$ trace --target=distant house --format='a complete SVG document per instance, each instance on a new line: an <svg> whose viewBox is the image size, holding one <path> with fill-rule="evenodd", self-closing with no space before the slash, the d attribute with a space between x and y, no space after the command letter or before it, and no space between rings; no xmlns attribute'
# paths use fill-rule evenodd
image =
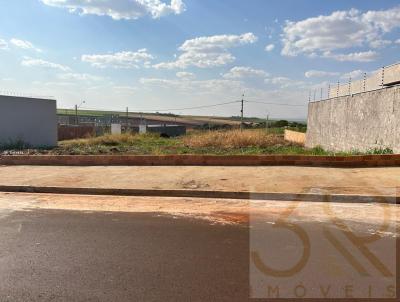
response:
<svg viewBox="0 0 400 302"><path fill-rule="evenodd" d="M0 146L13 146L17 144L22 144L33 147L49 147L57 145L57 119L56 100L50 99L45 99L9 96L0 95Z"/></svg>

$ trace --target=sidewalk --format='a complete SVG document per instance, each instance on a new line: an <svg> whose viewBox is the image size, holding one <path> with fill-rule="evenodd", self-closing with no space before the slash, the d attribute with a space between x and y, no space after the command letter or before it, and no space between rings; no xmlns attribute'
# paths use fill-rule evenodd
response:
<svg viewBox="0 0 400 302"><path fill-rule="evenodd" d="M396 187L400 187L400 168L375 168L353 169L305 167L192 167L188 166L176 167L101 167L31 166L0 166L0 186L33 186L44 187L120 189L163 190L220 191L243 192L278 193L292 193L290 194L328 192L332 194L378 195L396 195Z"/></svg>

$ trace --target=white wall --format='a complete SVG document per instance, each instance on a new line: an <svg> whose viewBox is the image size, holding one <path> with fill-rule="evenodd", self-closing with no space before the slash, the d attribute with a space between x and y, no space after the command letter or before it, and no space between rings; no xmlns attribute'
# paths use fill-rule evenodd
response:
<svg viewBox="0 0 400 302"><path fill-rule="evenodd" d="M310 103L309 108L306 143L306 146L310 148L320 146L327 150L336 151L350 151L355 150L362 151L366 151L377 148L379 149L390 148L396 153L400 153L400 86L380 90L358 94L353 96L344 96L323 101Z"/></svg>
<svg viewBox="0 0 400 302"><path fill-rule="evenodd" d="M56 101L54 100L29 98L9 96L0 96L0 144L4 144L21 140L33 147L50 146L57 146L57 116Z"/></svg>

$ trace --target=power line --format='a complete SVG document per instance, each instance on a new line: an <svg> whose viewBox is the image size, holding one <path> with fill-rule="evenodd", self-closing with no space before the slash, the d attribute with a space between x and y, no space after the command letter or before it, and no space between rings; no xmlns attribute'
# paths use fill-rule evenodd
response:
<svg viewBox="0 0 400 302"><path fill-rule="evenodd" d="M227 105L231 104L242 103L246 102L247 103L252 103L268 105L284 106L293 107L304 107L308 105L295 104L281 103L268 102L256 101L242 100L238 100L236 101L226 102L213 104L209 105L196 106L192 107L174 108L166 109L141 110L135 110L138 112L164 112L179 111L192 110L209 108ZM113 109L92 108L88 107L79 107L82 109L97 111L116 112L119 110Z"/></svg>
<svg viewBox="0 0 400 302"><path fill-rule="evenodd" d="M230 102L220 103L210 105L206 105L193 107L179 108L164 109L144 110L138 110L136 111L145 112L160 112L177 111L190 110L208 108L215 107L225 105L237 103L242 102L240 101L234 101ZM100 109L98 108L81 107L82 109L93 110L94 110L115 111L117 110Z"/></svg>
<svg viewBox="0 0 400 302"><path fill-rule="evenodd" d="M171 109L159 110L155 110L158 111L173 111L186 110L199 109L215 107L225 105L237 103L242 102L240 101L231 101L233 102L217 103L219 104L207 105L194 107L180 108ZM154 111L153 109L152 111Z"/></svg>
<svg viewBox="0 0 400 302"><path fill-rule="evenodd" d="M255 103L269 105L285 106L294 107L306 107L307 105L300 104L296 104L280 103L265 102L257 101L247 101L247 100L244 102L251 103Z"/></svg>

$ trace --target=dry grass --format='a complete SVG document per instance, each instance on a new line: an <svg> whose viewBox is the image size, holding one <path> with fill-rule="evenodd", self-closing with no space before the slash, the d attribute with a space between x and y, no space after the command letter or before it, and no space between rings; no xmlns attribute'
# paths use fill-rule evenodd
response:
<svg viewBox="0 0 400 302"><path fill-rule="evenodd" d="M133 133L131 134L111 135L111 134L98 137L82 139L71 140L60 142L58 147L51 151L55 154L161 154L170 152L174 152L174 147L183 144L176 139L170 139L162 138L155 134L147 133L149 134L137 134Z"/></svg>
<svg viewBox="0 0 400 302"><path fill-rule="evenodd" d="M174 138L162 138L155 134L135 134L107 135L99 137L60 142L59 147L52 150L52 154L88 155L105 154L133 154L137 155L186 154L202 154L225 155L262 154L315 154L315 150L310 151L299 145L288 142L283 139L283 135L267 133L263 130L222 130L220 131L196 131L191 133L186 136ZM318 150L318 154L324 151Z"/></svg>
<svg viewBox="0 0 400 302"><path fill-rule="evenodd" d="M118 146L122 144L125 145L134 145L141 136L138 134L125 134L115 135L107 134L107 135L96 137L81 139L71 140L65 141L60 143L60 145L67 146L73 145L78 146L94 146L98 145L111 146Z"/></svg>
<svg viewBox="0 0 400 302"><path fill-rule="evenodd" d="M231 130L227 131L213 131L195 134L182 138L185 145L191 148L224 148L222 149L236 148L257 147L262 148L279 145L290 145L290 143L286 142L281 135L271 134L266 133L265 130Z"/></svg>

